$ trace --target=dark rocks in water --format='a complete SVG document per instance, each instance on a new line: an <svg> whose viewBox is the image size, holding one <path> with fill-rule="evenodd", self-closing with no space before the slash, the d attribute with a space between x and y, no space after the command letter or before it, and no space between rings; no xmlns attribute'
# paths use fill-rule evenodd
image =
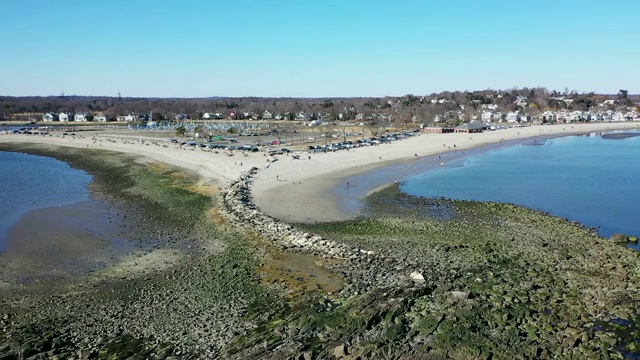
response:
<svg viewBox="0 0 640 360"><path fill-rule="evenodd" d="M629 138L633 137L640 136L640 133L610 133L608 134L603 134L601 137L604 139L616 140Z"/></svg>
<svg viewBox="0 0 640 360"><path fill-rule="evenodd" d="M620 244L626 244L627 242L627 238L624 234L616 233L617 234L613 234L610 238L610 241Z"/></svg>
<svg viewBox="0 0 640 360"><path fill-rule="evenodd" d="M616 233L618 234L614 234L610 237L610 241L611 241L618 244L625 244L629 242L636 243L638 242L638 237L636 236L630 235L628 236L624 234Z"/></svg>

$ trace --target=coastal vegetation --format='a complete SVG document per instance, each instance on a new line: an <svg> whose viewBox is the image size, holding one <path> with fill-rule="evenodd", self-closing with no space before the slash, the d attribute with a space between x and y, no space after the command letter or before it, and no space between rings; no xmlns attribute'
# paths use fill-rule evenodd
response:
<svg viewBox="0 0 640 360"><path fill-rule="evenodd" d="M544 115L546 111L561 112L580 112L580 117L569 121L603 120L607 113L618 110L626 112L638 109L639 96L622 89L616 94L579 93L566 88L560 91L539 87L525 88L490 89L471 91L446 91L428 94L409 94L402 96L336 98L263 98L259 97L163 98L100 97L84 96L14 97L0 96L0 120L42 121L44 114L52 114L52 119L61 114L67 114L73 121L73 114L82 114L82 121L89 119L105 121L141 121L234 120L290 121L297 122L317 121L326 122L345 121L368 122L375 126L391 122L401 130L414 123L430 125L437 123L455 125L478 118L484 121L506 121L510 112L526 118L544 118L544 122L565 122L555 116Z"/></svg>
<svg viewBox="0 0 640 360"><path fill-rule="evenodd" d="M92 195L126 213L126 237L137 248L68 279L40 279L4 289L0 301L0 359L39 357L119 359L124 358L373 358L490 359L537 358L620 358L638 353L638 253L602 238L581 225L514 205L416 198L402 193L393 185L367 197L367 215L350 221L294 225L301 231L368 255L328 257L303 247L282 246L265 237L256 227L247 229L231 221L224 203L227 195L216 183L207 183L191 172L156 162L141 162L133 156L114 152L35 145L2 144L2 150L20 151L60 158L93 175ZM241 189L242 201L250 202L250 196Z"/></svg>

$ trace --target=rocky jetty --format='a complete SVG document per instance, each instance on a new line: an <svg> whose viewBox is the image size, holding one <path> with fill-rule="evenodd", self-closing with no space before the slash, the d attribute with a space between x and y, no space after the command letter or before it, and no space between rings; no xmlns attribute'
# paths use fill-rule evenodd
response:
<svg viewBox="0 0 640 360"><path fill-rule="evenodd" d="M250 231L278 246L282 251L302 252L323 258L341 260L331 265L331 270L341 275L346 281L342 296L354 296L378 288L400 285L410 280L418 284L427 284L422 272L415 268L416 264L397 257L391 257L369 250L355 247L300 230L291 225L271 217L261 212L252 201L250 186L258 172L258 168L253 168L231 183L223 190L223 198L224 206L233 223L246 231Z"/></svg>

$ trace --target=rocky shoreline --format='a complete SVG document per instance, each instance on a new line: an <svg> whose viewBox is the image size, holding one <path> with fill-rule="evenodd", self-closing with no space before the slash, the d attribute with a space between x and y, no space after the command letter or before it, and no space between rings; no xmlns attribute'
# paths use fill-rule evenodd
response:
<svg viewBox="0 0 640 360"><path fill-rule="evenodd" d="M333 241L311 233L302 231L289 224L280 221L262 213L252 202L250 186L258 172L258 168L253 168L232 183L223 191L224 206L233 223L246 231L253 232L277 245L282 251L302 252L311 254L317 257L341 260L338 264L332 266L332 270L342 275L346 283L341 295L347 297L357 295L377 288L397 285L410 281L425 283L424 276L411 267L415 264L368 250Z"/></svg>

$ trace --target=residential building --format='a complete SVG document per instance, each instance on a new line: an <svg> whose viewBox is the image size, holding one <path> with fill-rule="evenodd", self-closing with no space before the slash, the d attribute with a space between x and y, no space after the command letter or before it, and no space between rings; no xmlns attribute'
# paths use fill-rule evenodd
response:
<svg viewBox="0 0 640 360"><path fill-rule="evenodd" d="M94 115L94 121L101 122L106 122L107 120L107 119L106 115L102 112L96 112Z"/></svg>
<svg viewBox="0 0 640 360"><path fill-rule="evenodd" d="M132 122L137 120L137 119L134 115L128 114L130 115L118 115L115 119L119 122Z"/></svg>
<svg viewBox="0 0 640 360"><path fill-rule="evenodd" d="M511 123L515 123L518 122L519 118L519 113L517 112L509 112L507 115L507 122Z"/></svg>
<svg viewBox="0 0 640 360"><path fill-rule="evenodd" d="M543 112L540 117L542 123L556 122L556 114L552 111L548 110L544 112Z"/></svg>
<svg viewBox="0 0 640 360"><path fill-rule="evenodd" d="M90 121L91 119L91 115L88 113L77 113L75 114L74 115L74 121L79 122L83 122Z"/></svg>

